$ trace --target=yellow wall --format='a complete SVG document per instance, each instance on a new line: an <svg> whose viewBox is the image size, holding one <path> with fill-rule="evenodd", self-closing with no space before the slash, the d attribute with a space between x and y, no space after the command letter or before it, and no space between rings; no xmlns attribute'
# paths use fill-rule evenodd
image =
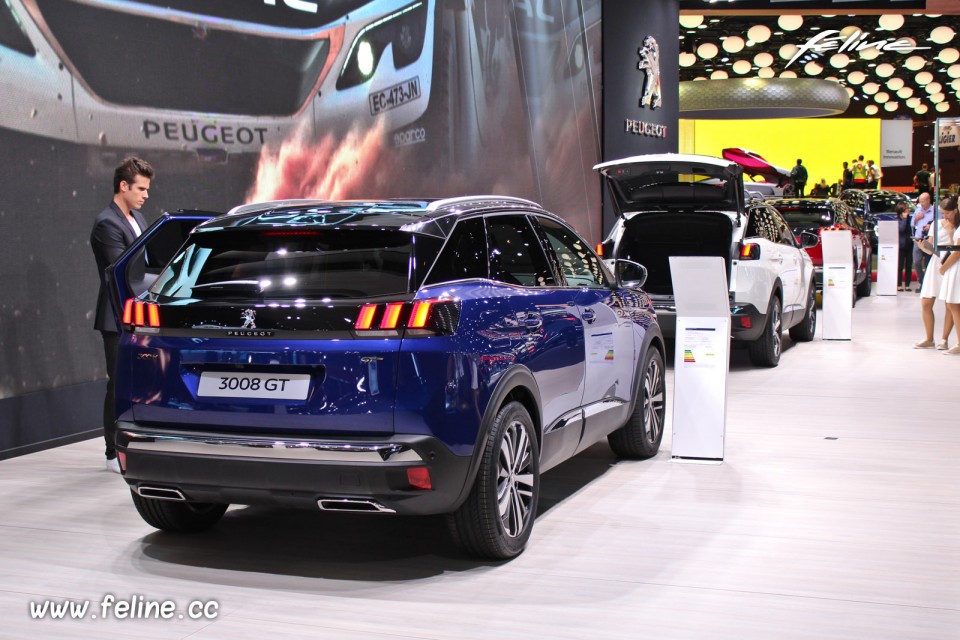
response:
<svg viewBox="0 0 960 640"><path fill-rule="evenodd" d="M842 161L849 161L862 154L866 160L879 161L881 120L877 119L811 119L717 120L681 120L679 148L681 153L693 153L720 157L723 148L739 147L756 152L770 163L790 170L796 163L797 158L801 158L808 171L808 189L823 177L829 185L840 180L842 173Z"/></svg>

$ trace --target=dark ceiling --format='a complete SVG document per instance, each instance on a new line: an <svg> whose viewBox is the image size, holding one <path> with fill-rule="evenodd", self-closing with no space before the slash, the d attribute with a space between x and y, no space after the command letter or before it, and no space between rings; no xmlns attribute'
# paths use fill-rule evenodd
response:
<svg viewBox="0 0 960 640"><path fill-rule="evenodd" d="M852 91L850 106L840 117L904 117L919 120L960 116L960 16L908 14L900 16L860 15L749 16L745 15L704 15L700 25L692 28L684 27L683 22L696 22L697 16L684 13L680 25L681 81L709 77L719 71L726 72L730 78L747 78L770 73L757 64L756 55L763 53L771 54L773 59L768 67L774 76L794 72L801 78L834 78ZM871 43L886 39L912 38L917 46L931 48L905 53L868 48L865 52L846 51L848 62L842 69L831 66L831 57L839 53L836 48L822 52L810 50L786 68L789 60L782 57L781 48L801 45L825 30L836 30L847 36L858 30L867 35L866 42ZM769 28L769 40L753 43L747 32L757 24ZM954 34L943 44L931 41L931 32L938 27L948 27ZM723 49L724 40L733 37L743 38L744 47L734 54ZM697 55L697 48L710 42L719 50L714 57L707 59ZM882 29L880 19L890 26L899 21L903 17L903 25L891 30ZM794 30L787 30L791 21L803 23ZM740 74L733 69L736 61L746 61L736 67L747 72ZM823 69L818 74L813 66L807 67L808 63L814 63ZM690 54L694 56L692 66L682 66L691 61Z"/></svg>

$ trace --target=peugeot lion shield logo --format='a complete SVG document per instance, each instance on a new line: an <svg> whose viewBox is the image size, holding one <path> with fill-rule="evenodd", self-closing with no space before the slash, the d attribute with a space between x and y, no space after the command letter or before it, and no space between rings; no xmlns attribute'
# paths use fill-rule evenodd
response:
<svg viewBox="0 0 960 640"><path fill-rule="evenodd" d="M646 106L652 109L660 107L662 102L659 57L659 45L653 36L648 36L643 40L643 45L637 51L640 59L636 68L645 73L643 92L639 102L640 107Z"/></svg>
<svg viewBox="0 0 960 640"><path fill-rule="evenodd" d="M256 329L255 320L256 313L254 309L246 309L242 311L241 315L244 322L241 328L246 329Z"/></svg>

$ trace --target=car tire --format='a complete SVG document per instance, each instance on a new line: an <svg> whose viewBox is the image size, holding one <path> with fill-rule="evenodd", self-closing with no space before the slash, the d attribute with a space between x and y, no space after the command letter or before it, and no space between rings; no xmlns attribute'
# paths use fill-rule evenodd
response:
<svg viewBox="0 0 960 640"><path fill-rule="evenodd" d="M762 334L758 339L748 344L748 350L751 362L756 366L773 367L778 366L782 348L782 314L780 300L775 294L769 303L766 320Z"/></svg>
<svg viewBox="0 0 960 640"><path fill-rule="evenodd" d="M533 422L528 411L521 403L513 401L500 409L488 433L475 483L466 501L448 520L454 538L462 548L473 555L494 559L509 559L522 552L530 536L536 514L540 487L539 468L539 449Z"/></svg>
<svg viewBox="0 0 960 640"><path fill-rule="evenodd" d="M132 490L131 495L137 511L146 523L160 530L179 533L194 533L206 530L213 526L221 519L229 505L213 503L196 503L146 498L142 497Z"/></svg>
<svg viewBox="0 0 960 640"><path fill-rule="evenodd" d="M856 286L856 293L857 297L870 297L872 290L872 275L870 270L868 269L863 281Z"/></svg>
<svg viewBox="0 0 960 640"><path fill-rule="evenodd" d="M663 434L665 411L665 390L664 365L662 356L656 348L650 348L641 372L636 399L632 413L626 424L607 436L610 448L618 457L632 459L645 459L655 456L659 449Z"/></svg>
<svg viewBox="0 0 960 640"><path fill-rule="evenodd" d="M809 292L807 307L803 318L800 323L790 328L789 333L793 340L799 342L808 342L814 339L816 328L816 291L813 281L809 285Z"/></svg>

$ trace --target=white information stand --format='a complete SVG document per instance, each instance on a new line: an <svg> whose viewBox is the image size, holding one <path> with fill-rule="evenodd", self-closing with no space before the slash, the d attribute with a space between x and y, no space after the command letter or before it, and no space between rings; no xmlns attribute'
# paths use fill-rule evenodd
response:
<svg viewBox="0 0 960 640"><path fill-rule="evenodd" d="M897 221L888 220L878 222L878 240L879 238L877 269L877 295L886 295L895 296L897 275L899 246L899 229Z"/></svg>
<svg viewBox="0 0 960 640"><path fill-rule="evenodd" d="M723 259L718 257L669 257L677 313L676 328L672 456L676 462L723 463L731 323L726 272Z"/></svg>
<svg viewBox="0 0 960 640"><path fill-rule="evenodd" d="M822 336L824 340L850 340L852 336L852 315L854 288L854 274L852 254L852 236L850 230L822 230L821 235L823 262L823 285Z"/></svg>

